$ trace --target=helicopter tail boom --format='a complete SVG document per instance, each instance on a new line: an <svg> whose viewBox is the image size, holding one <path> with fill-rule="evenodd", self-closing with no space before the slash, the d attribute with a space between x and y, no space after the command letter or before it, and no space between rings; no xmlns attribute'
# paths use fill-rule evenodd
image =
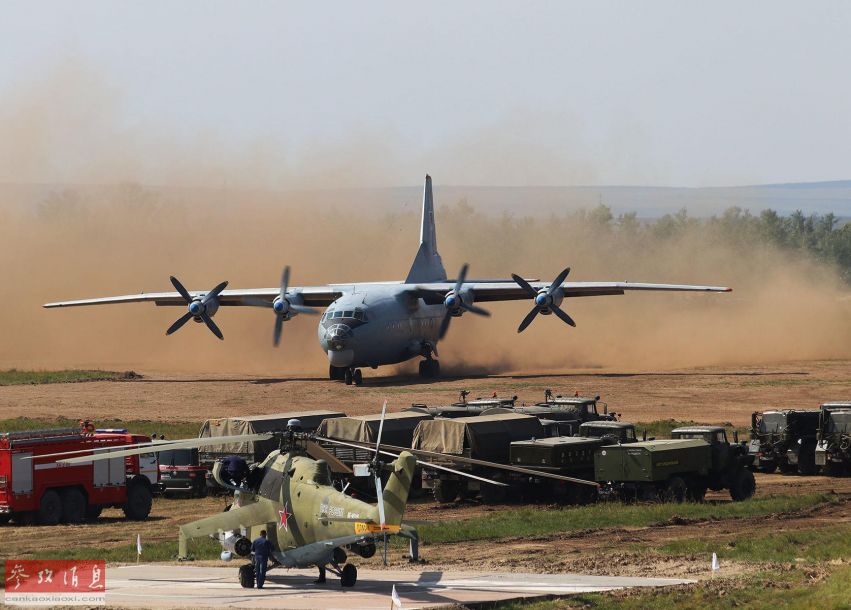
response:
<svg viewBox="0 0 851 610"><path fill-rule="evenodd" d="M398 528L401 524L408 499L410 487L413 480L416 464L416 458L410 453L403 451L393 463L393 470L383 491L385 522L385 526Z"/></svg>

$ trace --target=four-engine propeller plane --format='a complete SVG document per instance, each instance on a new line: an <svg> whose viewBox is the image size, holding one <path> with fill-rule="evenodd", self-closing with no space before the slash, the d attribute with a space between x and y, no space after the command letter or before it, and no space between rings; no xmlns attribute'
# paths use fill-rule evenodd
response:
<svg viewBox="0 0 851 610"><path fill-rule="evenodd" d="M319 314L318 307L328 308L321 314L318 330L319 344L329 357L329 378L359 385L362 381L361 367L377 367L422 357L418 371L422 377L438 377L437 344L445 335L451 320L468 312L480 316L491 315L475 303L529 299L534 305L517 329L520 333L539 315L554 315L570 326L576 326L573 318L561 308L565 298L619 295L631 290L729 292L727 287L619 282L566 282L570 268L566 268L551 282L529 281L513 273L510 280L467 280L467 264L462 266L456 279L448 279L437 249L431 177L426 176L423 201L419 250L404 281L293 287L289 285L289 267L285 268L279 288L226 289L228 282L222 282L210 291L188 291L174 276L170 279L176 291L47 303L46 308L137 302L153 302L159 306L184 306L188 310L169 327L166 334L172 334L191 319L206 325L213 334L223 340L223 334L213 319L221 306L251 306L269 308L275 316L273 340L276 346L280 340L283 324L299 314Z"/></svg>

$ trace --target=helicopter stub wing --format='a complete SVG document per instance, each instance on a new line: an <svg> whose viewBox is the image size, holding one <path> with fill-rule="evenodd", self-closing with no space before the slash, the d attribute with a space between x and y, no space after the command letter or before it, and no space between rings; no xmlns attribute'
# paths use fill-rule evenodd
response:
<svg viewBox="0 0 851 610"><path fill-rule="evenodd" d="M179 527L179 545L178 556L182 558L187 557L187 542L191 539L205 537L218 534L222 532L246 529L259 525L264 525L268 523L276 523L278 515L272 502L262 500L239 508L233 507L229 510L218 514L191 522Z"/></svg>
<svg viewBox="0 0 851 610"><path fill-rule="evenodd" d="M329 563L333 552L335 548L342 547L375 538L371 532L361 534L355 534L319 541L302 546L289 549L285 551L274 551L272 555L275 560L283 566L289 568L303 568L318 565L325 565Z"/></svg>

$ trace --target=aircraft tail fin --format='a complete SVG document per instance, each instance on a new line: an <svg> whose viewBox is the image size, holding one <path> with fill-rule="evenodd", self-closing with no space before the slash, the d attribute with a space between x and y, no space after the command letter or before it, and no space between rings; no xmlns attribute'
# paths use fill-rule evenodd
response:
<svg viewBox="0 0 851 610"><path fill-rule="evenodd" d="M420 239L419 249L412 266L406 279L406 283L434 282L446 280L447 276L437 249L431 176L427 175L425 181L423 200Z"/></svg>
<svg viewBox="0 0 851 610"><path fill-rule="evenodd" d="M416 459L411 453L402 452L393 463L393 470L383 491L385 520L387 526L400 526L408 499L410 487L415 473Z"/></svg>

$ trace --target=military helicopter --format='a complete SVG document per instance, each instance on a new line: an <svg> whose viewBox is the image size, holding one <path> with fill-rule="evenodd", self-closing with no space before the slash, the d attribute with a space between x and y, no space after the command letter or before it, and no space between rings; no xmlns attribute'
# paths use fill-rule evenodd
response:
<svg viewBox="0 0 851 610"><path fill-rule="evenodd" d="M72 452L53 455L64 456L56 462L68 464L231 442L265 440L276 436L280 446L259 463L247 465L239 457L216 461L212 473L217 483L234 492L234 503L224 512L179 526L178 559L188 558L188 540L216 536L222 545L222 559L228 561L234 556L250 558L252 541L265 529L274 549L270 558L276 567L294 568L319 567L319 582L324 582L326 569L338 576L343 587L353 587L357 580L357 567L347 561L349 552L368 559L376 553L378 540L390 535L416 537L415 528L402 522L416 465L447 471L489 484L505 486L504 483L417 459L416 454L429 452L403 449L396 454L382 448L381 439L387 405L385 401L375 446L368 449L376 455L370 463L356 464L352 470L315 442L313 435L301 432L299 420L290 420L285 431L223 437L188 439L137 445L127 449L68 457ZM331 470L373 477L377 504L371 504L350 496L332 484ZM255 583L254 565L249 563L239 567L239 583L250 589ZM592 482L529 470L524 471L536 476L546 476L597 486ZM516 470L524 469L487 462L488 467ZM392 456L394 461L384 464L379 456ZM325 438L321 441L349 445L345 442ZM382 475L389 470L386 484L382 487ZM457 461L466 459L440 455Z"/></svg>

